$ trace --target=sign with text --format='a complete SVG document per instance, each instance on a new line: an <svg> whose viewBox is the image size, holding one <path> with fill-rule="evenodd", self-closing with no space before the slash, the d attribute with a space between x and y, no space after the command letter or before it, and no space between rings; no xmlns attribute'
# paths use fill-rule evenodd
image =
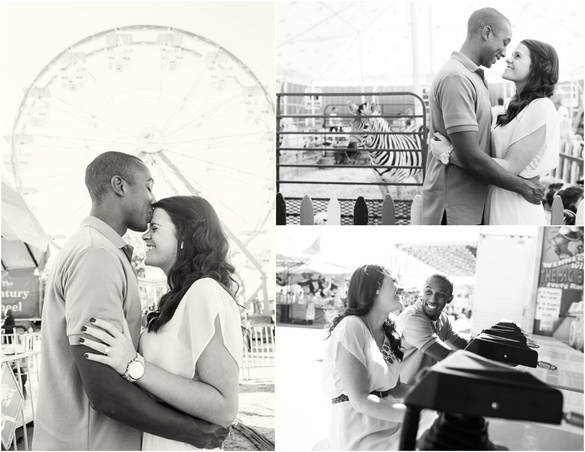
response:
<svg viewBox="0 0 585 452"><path fill-rule="evenodd" d="M562 289L538 287L535 319L540 319L541 323L540 324L542 329L548 331L552 331L552 328L554 321L558 320L560 310L562 294Z"/></svg>
<svg viewBox="0 0 585 452"><path fill-rule="evenodd" d="M27 272L19 272L18 274L4 272L2 279L2 286L1 293L3 314L9 309L11 309L15 319L24 318L40 318L39 305L40 292L39 281L39 277L34 274L34 268Z"/></svg>
<svg viewBox="0 0 585 452"><path fill-rule="evenodd" d="M9 450L12 442L18 421L22 416L22 410L24 399L12 370L7 363L3 363L1 372L2 388L1 394L2 396L1 422L2 426L2 442L5 450Z"/></svg>
<svg viewBox="0 0 585 452"><path fill-rule="evenodd" d="M535 316L534 321L534 333L549 336L553 336L559 340L568 341L568 327L563 326L571 306L576 304L583 300L583 281L584 277L583 266L584 262L583 245L583 227L556 226L544 228L542 248L542 258L540 264Z"/></svg>

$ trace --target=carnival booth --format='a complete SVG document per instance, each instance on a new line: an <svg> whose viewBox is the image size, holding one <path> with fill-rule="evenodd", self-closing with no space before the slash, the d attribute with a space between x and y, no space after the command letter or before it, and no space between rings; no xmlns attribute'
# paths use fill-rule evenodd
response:
<svg viewBox="0 0 585 452"><path fill-rule="evenodd" d="M11 310L15 319L30 320L39 320L40 316L43 290L40 275L44 269L49 255L49 241L44 231L18 192L11 186L3 175L2 180L2 308L3 318L7 311Z"/></svg>
<svg viewBox="0 0 585 452"><path fill-rule="evenodd" d="M440 450L464 450L480 444L490 449L502 446L510 450L583 450L583 227L548 227L540 228L537 235L485 233L480 235L477 255L474 309L471 326L471 340L465 350L459 351L422 373L404 401L407 408L400 449ZM439 414L428 430L417 428L420 409L433 409ZM466 433L454 435L454 431Z"/></svg>
<svg viewBox="0 0 585 452"><path fill-rule="evenodd" d="M12 444L16 431L33 420L33 399L38 379L38 356L40 352L40 337L38 332L33 332L32 322L39 320L42 307L43 289L41 274L45 267L49 254L49 240L44 231L20 195L9 183L3 173L2 182L2 308L3 319L2 340L2 443L7 450ZM4 327L9 322L15 321L16 325L5 332Z"/></svg>
<svg viewBox="0 0 585 452"><path fill-rule="evenodd" d="M354 269L328 261L326 257L321 255L320 235L303 253L287 252L277 255L277 323L293 323L309 325L329 323L343 306L343 301L347 288L347 280Z"/></svg>

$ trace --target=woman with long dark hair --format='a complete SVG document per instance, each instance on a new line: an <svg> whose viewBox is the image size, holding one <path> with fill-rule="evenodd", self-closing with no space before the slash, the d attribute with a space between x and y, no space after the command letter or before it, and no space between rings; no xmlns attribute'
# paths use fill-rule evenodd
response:
<svg viewBox="0 0 585 452"><path fill-rule="evenodd" d="M346 308L332 323L330 330L323 363L322 389L332 401L329 442L330 450L389 450L398 448L399 434L405 407L399 402L408 387L399 384L400 365L403 355L400 336L395 329L395 322L388 316L391 312L402 308L401 294L402 290L395 275L387 269L379 265L365 265L354 271L349 283Z"/></svg>
<svg viewBox="0 0 585 452"><path fill-rule="evenodd" d="M516 86L516 93L509 103L505 112L499 115L491 135L493 156L496 161L509 172L525 178L542 177L557 167L560 147L560 123L558 114L551 98L559 78L559 62L557 53L552 46L540 41L527 39L520 42L510 57L506 59L507 67L502 76L503 79L512 81ZM521 195L490 185L484 216L484 223L499 225L529 224L542 225L547 224L543 206L529 203ZM442 143L432 142L432 150L435 157L441 154L450 143L444 136L436 134ZM451 153L450 163L458 165L455 155Z"/></svg>
<svg viewBox="0 0 585 452"><path fill-rule="evenodd" d="M167 276L169 289L160 299L157 310L149 316L147 328L142 335L137 354L128 335L115 329L114 325L99 319L93 319L87 333L108 345L107 354L87 354L86 358L109 365L125 378L135 382L155 397L179 410L214 424L229 426L235 418L238 410L238 383L243 347L239 309L234 299L238 286L233 277L234 267L227 261L228 241L215 211L205 199L195 196L176 196L163 199L153 205L154 210L150 228L143 236L147 246L145 264L161 268ZM144 433L142 446L144 450L192 450L193 446ZM87 339L84 344L102 353L103 345Z"/></svg>

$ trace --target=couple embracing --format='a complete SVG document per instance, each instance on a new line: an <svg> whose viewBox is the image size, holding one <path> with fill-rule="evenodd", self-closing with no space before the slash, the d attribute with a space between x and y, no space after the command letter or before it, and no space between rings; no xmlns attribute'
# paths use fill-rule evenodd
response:
<svg viewBox="0 0 585 452"><path fill-rule="evenodd" d="M560 145L559 117L551 99L559 76L559 65L557 53L553 47L540 41L527 39L521 41L506 61L507 67L501 78L514 82L516 91L505 112L499 115L492 130L492 115L487 84L481 65L489 69L498 59L506 57L506 48L511 41L512 29L510 22L504 15L492 8L483 8L472 13L469 19L466 39L459 52L453 52L450 60L435 74L430 93L431 127L432 140L427 162L427 172L423 187L423 224L475 225L480 224L508 225L523 224L546 225L545 213L541 202L545 189L538 179L557 167Z"/></svg>
<svg viewBox="0 0 585 452"><path fill-rule="evenodd" d="M227 261L228 242L213 207L203 198L195 196L175 196L156 201L152 191L154 182L147 166L137 157L117 152L106 152L97 157L86 169L85 181L92 201L90 214L60 252L47 285L41 330L42 348L33 450L195 450L220 448L238 411L238 382L243 346L239 309L234 299L238 286L233 277L234 267ZM157 310L143 320L138 283L132 260L132 247L121 238L128 229L142 233L148 249L145 263L162 269L166 273L169 291L160 298Z"/></svg>

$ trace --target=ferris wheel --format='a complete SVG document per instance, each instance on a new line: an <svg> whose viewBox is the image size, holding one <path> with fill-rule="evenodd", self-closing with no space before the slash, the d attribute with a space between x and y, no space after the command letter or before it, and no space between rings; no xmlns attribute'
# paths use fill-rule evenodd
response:
<svg viewBox="0 0 585 452"><path fill-rule="evenodd" d="M256 243L258 236L268 231L272 223L273 192L273 103L265 88L244 63L225 49L209 40L186 31L167 27L147 25L123 27L95 34L67 48L44 67L28 88L20 105L11 135L11 168L17 188L57 246L73 233L89 210L89 196L84 186L84 172L87 164L102 152L115 150L138 156L149 166L155 180L154 191L157 198L180 194L202 195L215 207L235 248L248 265L263 273L262 262L269 260L266 247Z"/></svg>

